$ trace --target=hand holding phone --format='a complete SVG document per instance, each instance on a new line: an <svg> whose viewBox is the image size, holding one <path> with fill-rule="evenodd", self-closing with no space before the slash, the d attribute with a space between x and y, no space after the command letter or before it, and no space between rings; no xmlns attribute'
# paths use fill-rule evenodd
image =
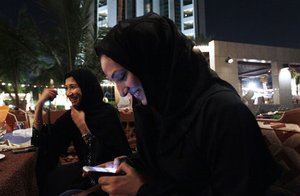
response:
<svg viewBox="0 0 300 196"><path fill-rule="evenodd" d="M113 176L124 175L124 173L116 173L117 168L107 167L91 166L83 166L83 172L88 173L86 174L97 178L101 176Z"/></svg>

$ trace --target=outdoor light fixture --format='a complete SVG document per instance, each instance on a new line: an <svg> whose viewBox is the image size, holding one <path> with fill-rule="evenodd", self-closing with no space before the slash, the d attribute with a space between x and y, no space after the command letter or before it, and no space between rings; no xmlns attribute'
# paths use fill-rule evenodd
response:
<svg viewBox="0 0 300 196"><path fill-rule="evenodd" d="M233 63L233 59L231 57L227 57L225 60L225 62L230 64Z"/></svg>

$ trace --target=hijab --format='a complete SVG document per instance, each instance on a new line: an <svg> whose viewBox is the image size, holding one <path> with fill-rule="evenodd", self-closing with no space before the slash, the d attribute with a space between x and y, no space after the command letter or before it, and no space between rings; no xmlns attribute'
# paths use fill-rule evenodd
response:
<svg viewBox="0 0 300 196"><path fill-rule="evenodd" d="M78 107L79 110L82 110L87 111L100 105L104 103L102 102L103 96L103 92L100 86L100 84L97 78L90 70L84 69L75 69L66 74L64 80L65 80L70 77L73 77L77 83L81 90L82 94L82 99Z"/></svg>
<svg viewBox="0 0 300 196"><path fill-rule="evenodd" d="M213 83L222 81L210 68L200 50L193 53L194 43L179 31L173 21L165 17L162 17L154 13L149 14L139 17L122 21L112 28L105 38L96 44L96 52L99 57L103 54L109 57L139 78L144 89L147 100L147 107L151 107L158 114L162 124L159 132L159 137L165 148L174 146L188 130L188 126L193 119L195 114L194 105L196 101Z"/></svg>

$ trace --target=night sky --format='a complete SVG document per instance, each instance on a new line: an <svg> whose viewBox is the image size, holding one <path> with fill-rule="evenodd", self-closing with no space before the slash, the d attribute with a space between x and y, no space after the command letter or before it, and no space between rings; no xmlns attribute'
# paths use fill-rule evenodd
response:
<svg viewBox="0 0 300 196"><path fill-rule="evenodd" d="M246 43L285 47L300 48L300 0L206 0L206 24L207 36L210 36L218 40L223 40ZM14 18L17 14L18 7L24 2L31 3L38 0L1 0L0 15L5 15ZM35 16L40 17L37 10L32 6L30 6L30 12L34 13Z"/></svg>
<svg viewBox="0 0 300 196"><path fill-rule="evenodd" d="M300 48L300 0L224 0L206 0L206 17L207 21L206 25L207 34L212 36L219 40L223 40L258 44L276 46Z"/></svg>

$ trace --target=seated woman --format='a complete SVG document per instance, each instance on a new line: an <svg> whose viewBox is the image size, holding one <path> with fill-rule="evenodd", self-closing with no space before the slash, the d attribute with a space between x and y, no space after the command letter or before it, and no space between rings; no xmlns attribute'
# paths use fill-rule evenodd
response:
<svg viewBox="0 0 300 196"><path fill-rule="evenodd" d="M221 79L209 66L201 52L192 41L182 34L170 19L152 13L147 15L119 22L96 47L102 69L108 79L114 81L121 96L125 96L129 93L141 103L134 106L135 127L137 139L137 154L119 165L117 172L121 172L126 175L116 176L101 176L98 181L102 190L111 195L117 195L160 196L164 195L231 196L241 196L264 195L269 187L279 175L280 170L267 147L256 120L233 87L227 82Z"/></svg>
<svg viewBox="0 0 300 196"><path fill-rule="evenodd" d="M127 140L119 120L117 110L112 106L102 101L103 95L100 85L95 75L88 70L82 69L77 69L66 74L65 79L66 94L72 104L71 109L67 111L51 125L44 126L42 118L42 109L45 102L49 100L53 100L57 95L57 91L52 88L48 88L44 89L36 105L33 128L33 136L32 140L34 144L39 147L39 151L37 165L38 182L40 190L40 195L57 195L68 189L75 188L86 189L94 185L98 181L92 178L82 178L82 167L85 165L95 165L112 159L116 156L127 155L131 153ZM71 142L74 146L76 153L79 158L79 162L61 166L58 166L58 160L60 155L66 152Z"/></svg>

